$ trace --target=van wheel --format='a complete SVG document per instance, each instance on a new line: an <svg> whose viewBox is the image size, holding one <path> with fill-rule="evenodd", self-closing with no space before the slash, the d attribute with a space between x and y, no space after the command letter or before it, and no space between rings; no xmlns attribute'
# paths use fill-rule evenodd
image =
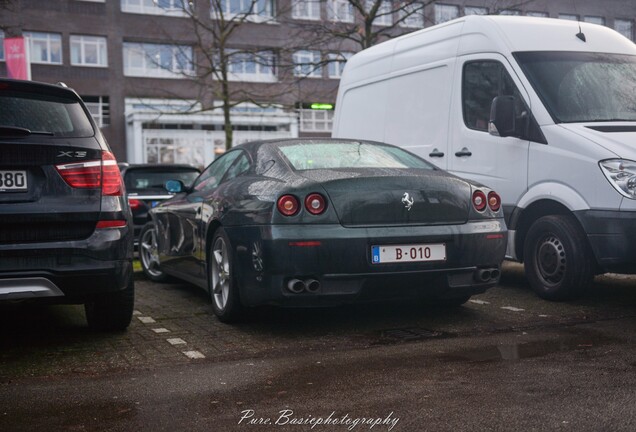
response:
<svg viewBox="0 0 636 432"><path fill-rule="evenodd" d="M223 228L218 228L214 235L208 259L209 279L208 277L209 289L209 293L212 301L213 309L215 314L221 322L228 323L238 321L244 313L244 309L240 299L238 287L234 273L232 250L229 238Z"/></svg>
<svg viewBox="0 0 636 432"><path fill-rule="evenodd" d="M555 301L569 300L580 296L588 289L593 277L593 258L584 234L571 216L561 216L551 215L542 217L532 224L527 234L524 245L524 261L525 273L532 289L542 298Z"/></svg>
<svg viewBox="0 0 636 432"><path fill-rule="evenodd" d="M85 312L87 321L90 329L98 331L123 331L128 327L131 321L134 307L134 281L131 273L126 289L101 296L85 303Z"/></svg>

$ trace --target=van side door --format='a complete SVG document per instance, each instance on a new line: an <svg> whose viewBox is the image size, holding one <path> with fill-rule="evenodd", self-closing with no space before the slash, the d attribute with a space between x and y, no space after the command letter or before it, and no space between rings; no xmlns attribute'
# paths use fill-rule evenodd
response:
<svg viewBox="0 0 636 432"><path fill-rule="evenodd" d="M463 56L457 63L457 70L455 76L455 88L461 91L454 92L451 110L451 118L449 154L449 170L457 175L480 182L494 189L501 195L506 217L528 187L528 155L530 142L528 138L500 137L489 134L489 124L492 101L496 96L513 96L515 100L515 115L519 117L531 116L528 95L506 59L502 56L496 54Z"/></svg>

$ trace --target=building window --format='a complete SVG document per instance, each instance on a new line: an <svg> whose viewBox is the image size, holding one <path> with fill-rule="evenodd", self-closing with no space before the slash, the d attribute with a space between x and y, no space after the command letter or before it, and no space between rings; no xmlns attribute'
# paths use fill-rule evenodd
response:
<svg viewBox="0 0 636 432"><path fill-rule="evenodd" d="M424 28L424 13L423 15L424 6L419 3L411 3L409 4L405 4L399 11L400 26L410 28Z"/></svg>
<svg viewBox="0 0 636 432"><path fill-rule="evenodd" d="M340 53L332 53L328 54L328 61L329 59L328 68L328 74L329 78L337 79L341 78L345 65L347 61L353 54L348 52L344 52Z"/></svg>
<svg viewBox="0 0 636 432"><path fill-rule="evenodd" d="M131 13L155 15L188 16L190 9L189 2L186 0L121 0L121 8L122 12Z"/></svg>
<svg viewBox="0 0 636 432"><path fill-rule="evenodd" d="M596 16L585 16L584 19L585 22L601 25L605 25L605 21L604 17Z"/></svg>
<svg viewBox="0 0 636 432"><path fill-rule="evenodd" d="M560 13L558 16L559 19L566 20L575 21L579 21L579 19L578 15L572 14L564 14Z"/></svg>
<svg viewBox="0 0 636 432"><path fill-rule="evenodd" d="M193 56L192 47L177 45L167 45L143 43L127 43L125 42L123 46L124 64L124 75L129 76L164 78L182 78L192 73L193 68L192 63Z"/></svg>
<svg viewBox="0 0 636 432"><path fill-rule="evenodd" d="M200 140L193 140L188 137L175 137L174 134L165 134L165 136L152 136L146 133L144 138L146 163L152 164L167 163L179 163L197 165L205 160L203 144Z"/></svg>
<svg viewBox="0 0 636 432"><path fill-rule="evenodd" d="M51 33L29 32L24 32L24 36L27 37L29 46L31 63L42 64L62 64L61 34Z"/></svg>
<svg viewBox="0 0 636 432"><path fill-rule="evenodd" d="M77 66L86 66L107 67L107 45L106 38L102 37L78 35L74 35L70 37L71 58L71 64Z"/></svg>
<svg viewBox="0 0 636 432"><path fill-rule="evenodd" d="M435 4L434 10L435 12L435 24L439 24L441 23L446 22L459 17L459 7L457 6L451 5Z"/></svg>
<svg viewBox="0 0 636 432"><path fill-rule="evenodd" d="M526 13L527 16L536 17L549 17L549 15L547 12L543 12L531 11Z"/></svg>
<svg viewBox="0 0 636 432"><path fill-rule="evenodd" d="M382 0L377 10L373 25L384 26L389 26L393 24L392 10L392 6L391 1L387 0ZM375 4L376 4L377 0L366 0L366 10L370 11Z"/></svg>
<svg viewBox="0 0 636 432"><path fill-rule="evenodd" d="M110 119L109 98L102 96L81 96L88 110L99 128L106 126L110 124Z"/></svg>
<svg viewBox="0 0 636 432"><path fill-rule="evenodd" d="M631 20L619 19L615 19L614 29L623 35L633 41L633 24Z"/></svg>
<svg viewBox="0 0 636 432"><path fill-rule="evenodd" d="M276 65L274 52L264 51L253 53L239 52L231 49L228 53L228 66L231 80L253 82L272 82L276 81Z"/></svg>
<svg viewBox="0 0 636 432"><path fill-rule="evenodd" d="M334 112L333 110L322 110L300 109L300 132L324 132L329 133L332 129L333 116Z"/></svg>
<svg viewBox="0 0 636 432"><path fill-rule="evenodd" d="M354 14L353 13L353 7L349 0L327 0L327 8L328 20L336 22L343 22L352 23Z"/></svg>
<svg viewBox="0 0 636 432"><path fill-rule="evenodd" d="M251 21L265 21L272 18L273 14L273 0L211 0L211 15L213 19L221 15L223 15L226 19L234 17L244 17ZM218 9L220 4L220 12Z"/></svg>
<svg viewBox="0 0 636 432"><path fill-rule="evenodd" d="M516 16L521 15L521 11L517 10L510 9L500 10L499 15L501 15Z"/></svg>
<svg viewBox="0 0 636 432"><path fill-rule="evenodd" d="M1 61L5 60L4 51L4 33L1 29L0 32L0 61Z"/></svg>
<svg viewBox="0 0 636 432"><path fill-rule="evenodd" d="M294 0L292 7L292 18L296 19L313 20L320 20L321 16L320 5L320 0Z"/></svg>
<svg viewBox="0 0 636 432"><path fill-rule="evenodd" d="M464 14L467 15L488 15L488 8L484 7L479 7L468 6L464 7Z"/></svg>
<svg viewBox="0 0 636 432"><path fill-rule="evenodd" d="M322 78L321 55L319 51L314 51L304 50L302 51L298 51L293 54L294 70L294 75L297 76L315 78Z"/></svg>

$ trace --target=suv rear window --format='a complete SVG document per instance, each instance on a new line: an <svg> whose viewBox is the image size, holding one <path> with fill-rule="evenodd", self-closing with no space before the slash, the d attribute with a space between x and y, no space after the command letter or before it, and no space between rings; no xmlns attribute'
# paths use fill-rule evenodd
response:
<svg viewBox="0 0 636 432"><path fill-rule="evenodd" d="M78 101L74 99L50 95L9 90L0 92L0 126L11 127L17 127L27 129L33 133L43 133L61 137L89 137L95 134L87 115Z"/></svg>

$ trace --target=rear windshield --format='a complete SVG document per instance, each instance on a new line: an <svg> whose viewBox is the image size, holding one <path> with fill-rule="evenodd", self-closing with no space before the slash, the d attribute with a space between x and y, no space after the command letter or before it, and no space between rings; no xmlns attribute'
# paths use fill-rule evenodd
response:
<svg viewBox="0 0 636 432"><path fill-rule="evenodd" d="M27 129L33 133L42 133L62 137L89 137L95 135L92 126L85 112L77 100L55 96L8 90L1 90L0 95L0 127L15 127Z"/></svg>
<svg viewBox="0 0 636 432"><path fill-rule="evenodd" d="M280 145L279 149L295 170L351 168L408 168L435 169L432 165L420 158L397 147L371 143L353 142L312 142L310 143L299 143Z"/></svg>
<svg viewBox="0 0 636 432"><path fill-rule="evenodd" d="M199 174L198 170L192 169L179 169L161 170L129 169L125 174L125 186L128 191L135 190L163 189L167 180L180 180L186 187L190 187Z"/></svg>

